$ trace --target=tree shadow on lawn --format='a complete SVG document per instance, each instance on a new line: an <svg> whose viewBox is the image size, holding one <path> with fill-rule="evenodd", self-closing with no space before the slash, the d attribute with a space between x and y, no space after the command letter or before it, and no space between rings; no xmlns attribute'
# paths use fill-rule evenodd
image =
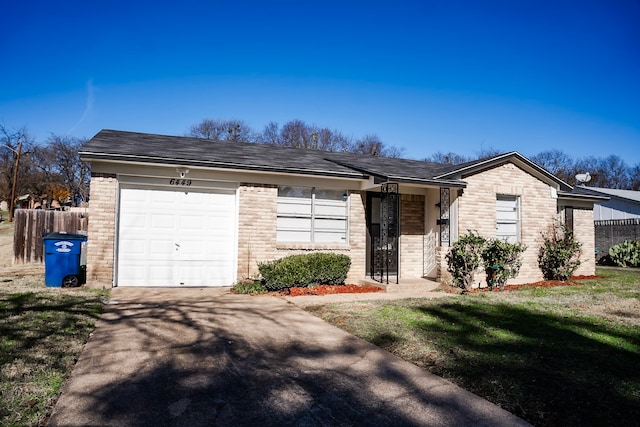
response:
<svg viewBox="0 0 640 427"><path fill-rule="evenodd" d="M477 306L457 303L430 306L418 306L419 311L437 320L417 326L421 334L430 338L448 355L447 367L438 366L432 372L452 379L459 385L500 405L504 408L536 425L636 425L640 417L640 330L583 318L558 316L531 311L526 308L503 304Z"/></svg>
<svg viewBox="0 0 640 427"><path fill-rule="evenodd" d="M12 425L17 422L21 425L35 425L47 412L54 401L61 382L69 372L74 363L102 310L102 303L97 295L73 295L43 292L9 292L4 290L0 297L0 381L0 425L4 422Z"/></svg>
<svg viewBox="0 0 640 427"><path fill-rule="evenodd" d="M102 310L102 304L99 297L67 295L54 295L36 292L22 292L0 297L0 336L12 345L10 350L2 352L0 359L4 363L8 363L16 359L20 359L28 363L38 363L39 358L46 357L53 363L52 367L56 369L66 369L65 363L69 362L64 358L69 355L69 349L52 344L66 341L67 336L75 335L85 339L91 324L98 318Z"/></svg>
<svg viewBox="0 0 640 427"><path fill-rule="evenodd" d="M268 297L225 296L193 300L157 302L120 301L118 305L108 306L80 359L50 421L51 426L90 425L113 426L127 425L172 426L235 425L286 426L357 425L370 426L471 425L517 425L519 420L501 411L496 412L492 405L434 376L425 384L421 369L404 362L351 335L325 324L319 319L285 302L262 304Z"/></svg>

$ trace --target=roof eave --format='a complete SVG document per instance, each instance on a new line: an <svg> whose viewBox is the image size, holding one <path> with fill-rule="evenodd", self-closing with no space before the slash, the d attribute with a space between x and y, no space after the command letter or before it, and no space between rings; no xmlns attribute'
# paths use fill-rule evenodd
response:
<svg viewBox="0 0 640 427"><path fill-rule="evenodd" d="M386 180L390 182L394 182L412 184L418 184L441 187L465 188L467 187L467 183L463 181L457 180L424 179L412 177L392 176L386 176Z"/></svg>
<svg viewBox="0 0 640 427"><path fill-rule="evenodd" d="M576 186L574 191L579 192L582 194L587 194L591 195L608 197L609 200L613 199L628 203L632 203L636 204L640 203L640 200L635 199L627 197L623 195L617 194L612 194L589 187L581 186Z"/></svg>
<svg viewBox="0 0 640 427"><path fill-rule="evenodd" d="M359 180L368 179L367 175L361 173L335 172L319 169L284 168L260 165L256 166L251 165L227 162L222 162L202 161L190 159L170 159L158 157L146 156L98 153L88 152L79 152L82 161L100 161L117 163L167 165L168 161L183 166L190 166L217 169L258 172L282 173L321 176L354 179Z"/></svg>
<svg viewBox="0 0 640 427"><path fill-rule="evenodd" d="M610 198L605 196L590 195L586 194L572 193L562 192L558 192L558 197L559 199L579 201L591 202L596 203L610 200Z"/></svg>
<svg viewBox="0 0 640 427"><path fill-rule="evenodd" d="M515 151L507 153L488 159L482 160L462 168L452 170L444 174L439 175L433 178L440 179L458 175L462 176L465 174L473 174L501 163L510 159L515 159L550 180L556 183L560 190L571 191L573 187L530 160L519 153Z"/></svg>

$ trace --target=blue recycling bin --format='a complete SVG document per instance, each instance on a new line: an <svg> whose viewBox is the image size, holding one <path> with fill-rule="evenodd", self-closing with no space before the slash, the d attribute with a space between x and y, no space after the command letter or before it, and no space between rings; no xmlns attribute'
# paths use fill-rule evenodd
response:
<svg viewBox="0 0 640 427"><path fill-rule="evenodd" d="M79 234L60 232L53 232L43 236L43 240L45 252L45 285L48 287L68 287L77 286L86 282L86 246L87 236Z"/></svg>

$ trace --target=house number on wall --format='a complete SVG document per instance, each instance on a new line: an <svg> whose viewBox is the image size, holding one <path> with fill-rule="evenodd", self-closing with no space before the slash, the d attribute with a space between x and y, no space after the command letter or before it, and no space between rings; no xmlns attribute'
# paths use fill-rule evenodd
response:
<svg viewBox="0 0 640 427"><path fill-rule="evenodd" d="M173 178L175 179L170 179L169 184L175 186L190 186L192 183L193 182L189 179L177 179Z"/></svg>

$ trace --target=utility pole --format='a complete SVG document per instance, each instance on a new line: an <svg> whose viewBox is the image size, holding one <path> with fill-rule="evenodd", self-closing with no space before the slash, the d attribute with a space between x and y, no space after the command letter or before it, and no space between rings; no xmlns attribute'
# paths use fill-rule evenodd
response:
<svg viewBox="0 0 640 427"><path fill-rule="evenodd" d="M15 206L16 196L17 181L19 169L19 163L21 154L22 146L22 142L20 139L17 151L7 145L4 146L16 153L16 161L15 165L13 178L12 193L10 202L9 217L9 222L13 222Z"/></svg>

